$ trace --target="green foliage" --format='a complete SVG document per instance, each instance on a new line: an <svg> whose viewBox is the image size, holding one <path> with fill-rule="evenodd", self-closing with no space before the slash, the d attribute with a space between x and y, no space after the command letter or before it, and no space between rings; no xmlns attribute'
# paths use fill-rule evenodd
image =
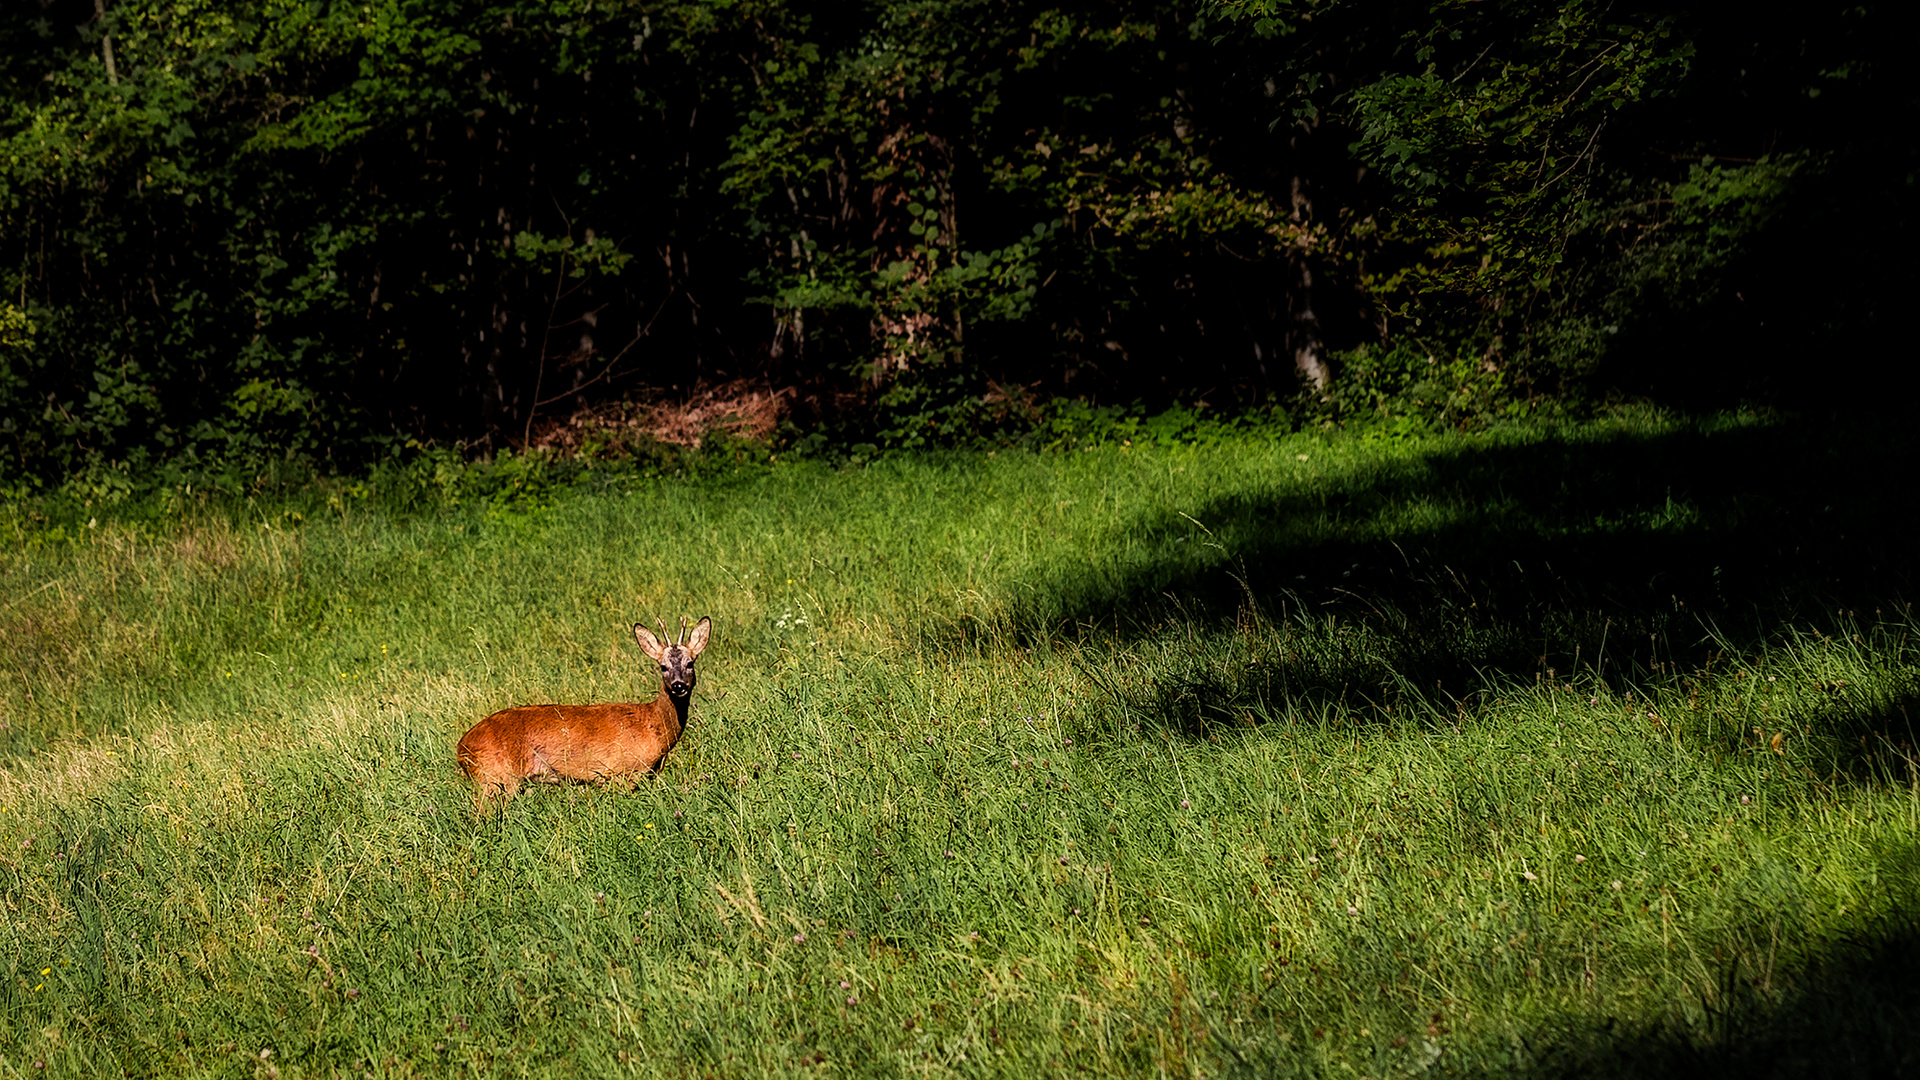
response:
<svg viewBox="0 0 1920 1080"><path fill-rule="evenodd" d="M1078 450L1101 446L1227 446L1249 437L1281 438L1297 432L1338 428L1369 439L1410 439L1454 431L1483 431L1496 426L1572 413L1566 402L1555 399L1527 400L1516 393L1503 369L1486 357L1437 355L1401 348L1364 347L1335 355L1342 377L1325 391L1303 390L1285 404L1220 411L1201 403L1150 412L1138 401L1129 406L1099 406L1072 400L1049 402L1021 443L1053 450Z"/></svg>
<svg viewBox="0 0 1920 1080"><path fill-rule="evenodd" d="M1352 134L1351 153L1383 184L1383 204L1352 237L1366 248L1363 279L1382 320L1381 344L1404 351L1482 355L1504 370L1510 391L1525 399L1607 390L1666 394L1671 399L1754 396L1804 404L1805 390L1781 397L1806 350L1839 333L1876 355L1901 332L1882 313L1908 276L1872 270L1859 245L1876 230L1910 228L1914 193L1912 148L1887 141L1920 107L1920 95L1891 42L1905 33L1907 16L1895 5L1832 4L1800 9L1795 20L1756 27L1709 4L1602 4L1564 0L1386 5L1319 0L1225 0L1212 6L1270 44L1276 77L1296 84L1291 121L1302 130L1333 123ZM1822 273L1796 290L1782 286L1815 248L1826 251ZM1692 343L1738 341L1739 362L1710 358ZM1781 218L1789 199L1822 224L1816 228ZM1878 202L1841 194L1849 184L1874 190Z"/></svg>
<svg viewBox="0 0 1920 1080"><path fill-rule="evenodd" d="M1676 319L1700 319L1725 301L1746 302L1732 294L1749 285L1741 280L1754 251L1781 240L1778 227L1789 206L1811 194L1806 177L1822 169L1805 155L1788 155L1732 165L1707 158L1692 164L1680 179L1659 185L1650 198L1643 182L1618 175L1575 213L1567 240L1568 257L1546 296L1553 318L1544 319L1521 339L1522 349L1538 366L1576 376L1588 374L1611 353L1611 340L1625 331L1633 345L1643 344L1645 337L1632 331L1649 326L1671 326Z"/></svg>
<svg viewBox="0 0 1920 1080"><path fill-rule="evenodd" d="M1276 242L1291 242L1256 169L1228 172L1210 150L1232 131L1201 132L1192 95L1234 96L1178 10L1101 2L1070 9L904 1L823 18L785 4L497 3L209 7L169 0L124 0L75 32L48 20L6 31L22 49L0 101L0 230L23 245L0 285L36 326L31 358L9 345L0 408L13 424L12 470L57 472L133 452L252 455L281 450L362 462L409 438L527 440L539 419L600 395L728 378L757 363L877 403L870 419L841 421L855 435L902 448L972 434L994 385L1062 384L1163 313L1131 297L1178 292L1161 271L1169 255L1200 268L1231 241L1237 258L1272 259ZM1190 339L1174 347L1193 356L1212 346Z"/></svg>
<svg viewBox="0 0 1920 1080"><path fill-rule="evenodd" d="M1249 438L1280 438L1292 433L1294 422L1287 412L1276 407L1238 410L1223 414L1204 405L1177 406L1149 414L1137 401L1132 407L1096 406L1080 401L1067 400L1051 403L1029 439L1040 448L1059 451L1091 450L1097 447L1194 447L1239 445Z"/></svg>
<svg viewBox="0 0 1920 1080"><path fill-rule="evenodd" d="M727 184L751 205L768 254L757 280L777 322L775 358L831 348L870 389L872 413L856 422L879 444L906 448L1000 434L1008 414L997 404L1032 387L1056 393L1127 340L1150 356L1192 355L1207 345L1167 330L1184 322L1183 279L1166 280L1169 263L1198 273L1221 256L1273 267L1300 237L1260 187L1272 178L1253 168L1238 176L1221 168L1210 152L1226 134L1201 135L1186 97L1221 77L1182 75L1188 58L1207 65L1194 30L1173 9L1099 5L1063 10L946 3L887 6L853 48L824 46L779 63L779 78L756 82L757 99L733 141ZM1145 375L1144 358L1102 375L1102 383L1125 385Z"/></svg>
<svg viewBox="0 0 1920 1080"><path fill-rule="evenodd" d="M1337 357L1343 377L1324 393L1304 393L1298 406L1308 423L1336 424L1375 436L1401 438L1447 430L1481 430L1492 424L1552 412L1516 394L1504 369L1487 356L1435 355L1404 344L1399 348L1362 347Z"/></svg>
<svg viewBox="0 0 1920 1080"><path fill-rule="evenodd" d="M1317 122L1332 118L1352 129L1354 156L1386 182L1392 194L1378 234L1383 243L1414 249L1370 277L1374 297L1389 316L1417 326L1436 318L1452 335L1477 329L1448 316L1463 307L1524 308L1529 295L1553 277L1564 247L1567 218L1587 202L1599 136L1621 111L1671 98L1687 77L1694 44L1676 29L1676 16L1584 2L1445 3L1420 7L1228 0L1219 10L1262 29L1284 21L1302 34L1289 76L1300 82L1304 100L1295 106ZM1337 51L1324 48L1329 38L1342 42Z"/></svg>
<svg viewBox="0 0 1920 1080"><path fill-rule="evenodd" d="M1225 409L1290 400L1313 356L1484 356L1516 402L1608 391L1660 393L1651 374L1782 400L1805 351L1839 335L1877 357L1897 330L1911 272L1865 270L1911 228L1915 150L1902 134L1920 104L1891 5L1815 5L1793 20L1725 20L1712 5L1595 4L1577 0L1363 4L1342 0L1245 0L1203 7L1096 0L1066 6L903 0L820 13L779 0L724 5L626 0L203 4L184 0L53 1L46 17L6 22L0 92L0 424L9 475L56 476L101 461L306 456L356 468L416 439L492 450L526 444L577 406L751 378L806 388L798 425L891 449L1007 438L1043 400L1211 400ZM1796 275L1794 260L1817 246L1836 272ZM1742 365L1705 358L1714 339L1737 341ZM1813 278L1803 303L1782 283Z"/></svg>
<svg viewBox="0 0 1920 1080"><path fill-rule="evenodd" d="M27 312L0 300L0 401L19 402L28 380L27 373L36 363L34 344L37 327ZM9 411L0 421L0 437L17 436L22 422Z"/></svg>
<svg viewBox="0 0 1920 1080"><path fill-rule="evenodd" d="M41 325L34 366L8 361L6 415L39 417L16 430L15 468L122 455L135 448L219 456L284 451L362 460L390 434L472 429L468 409L487 410L488 382L473 371L511 335L531 378L514 392L532 398L556 327L596 323L591 274L617 274L630 256L593 226L591 197L615 192L578 154L583 136L555 135L576 154L559 188L541 187L536 211L487 180L501 160L477 150L481 136L502 141L536 119L540 76L577 88L590 80L592 60L617 53L606 36L625 16L586 5L261 5L219 9L159 1L116 5L72 39L44 25L27 76L0 105L0 221L32 251L7 277ZM470 235L482 213L499 235Z"/></svg>

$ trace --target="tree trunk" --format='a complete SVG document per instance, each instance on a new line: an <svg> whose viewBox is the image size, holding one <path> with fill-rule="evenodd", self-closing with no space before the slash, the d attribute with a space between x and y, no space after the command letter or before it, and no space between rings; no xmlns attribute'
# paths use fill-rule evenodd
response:
<svg viewBox="0 0 1920 1080"><path fill-rule="evenodd" d="M1325 358L1318 319L1312 304L1314 277L1306 249L1296 249L1290 257L1291 284L1288 299L1290 321L1288 337L1296 369L1300 375L1316 392L1325 390L1330 382L1330 370ZM1305 226L1311 221L1312 205L1304 177L1294 176L1291 187L1293 222Z"/></svg>

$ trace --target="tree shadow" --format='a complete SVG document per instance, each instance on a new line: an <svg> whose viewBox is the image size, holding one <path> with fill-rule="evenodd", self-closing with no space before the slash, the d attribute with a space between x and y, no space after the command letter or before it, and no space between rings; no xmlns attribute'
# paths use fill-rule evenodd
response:
<svg viewBox="0 0 1920 1080"><path fill-rule="evenodd" d="M1175 626L1215 635L1261 623L1293 630L1291 646L1260 663L1226 649L1174 665L1153 691L1125 696L1142 714L1192 717L1190 726L1257 717L1275 702L1345 702L1383 720L1408 707L1432 714L1453 713L1470 694L1541 680L1582 679L1617 690L1711 671L1793 632L1901 632L1912 626L1913 546L1920 506L1909 486L1885 478L1914 475L1917 444L1912 435L1817 422L1686 427L1657 434L1496 439L1375 462L1344 474L1222 494L1187 508L1157 510L1115 531L1100 548L1120 554L1032 583L995 617L931 630L945 647L978 647L1001 635L1110 653L1165 639Z"/></svg>
<svg viewBox="0 0 1920 1080"><path fill-rule="evenodd" d="M1477 606L1483 619L1538 619L1545 611L1592 612L1619 619L1646 619L1683 609L1714 617L1754 613L1790 617L1836 603L1862 603L1901 592L1911 583L1911 535L1920 518L1912 490L1890 490L1882 477L1910 475L1916 447L1785 424L1578 440L1550 438L1454 449L1405 459L1283 491L1244 491L1148 518L1129 528L1167 556L1135 563L1118 575L1055 582L1059 623L1097 628L1118 612L1151 610L1157 597L1176 598L1187 611L1226 611L1248 598L1268 604L1291 595L1316 607L1364 613L1390 607L1418 620ZM1179 559L1175 549L1197 544L1215 557Z"/></svg>
<svg viewBox="0 0 1920 1080"><path fill-rule="evenodd" d="M1831 708L1821 710L1807 729L1812 753L1802 752L1803 768L1811 777L1851 785L1904 785L1920 790L1920 690L1910 688L1856 702L1845 701L1846 688L1835 686L1832 691L1835 701Z"/></svg>
<svg viewBox="0 0 1920 1080"><path fill-rule="evenodd" d="M1680 1077L1696 1078L1896 1077L1920 1074L1920 954L1920 921L1904 909L1840 935L1816 949L1783 978L1767 976L1754 956L1728 962L1716 984L1673 1006L1666 1017L1639 1026L1604 1022L1535 1034L1520 1049L1530 1075L1571 1078ZM1765 941L1764 929L1748 927L1751 942ZM1893 860L1912 870L1912 851ZM1499 1068L1478 1071L1499 1075L1507 1071Z"/></svg>
<svg viewBox="0 0 1920 1080"><path fill-rule="evenodd" d="M1878 864L1887 890L1879 911L1832 930L1807 931L1801 924L1820 921L1800 897L1784 896L1771 905L1755 903L1750 916L1716 935L1715 963L1690 985L1657 1002L1637 1002L1633 1019L1590 1015L1486 1025L1474 1036L1449 1032L1453 1018L1437 1013L1405 1017L1411 1030L1396 1038L1384 1031L1367 1075L1582 1078L1679 1077L1691 1078L1888 1077L1920 1075L1920 916L1920 855L1909 845L1882 853ZM1305 1037L1276 1040L1262 1033L1233 1038L1230 1026L1214 1027L1229 1060L1224 1076L1268 1077L1322 1075L1312 1056L1301 1052ZM1357 938L1341 952L1359 965L1375 960L1364 976L1347 973L1350 982L1388 986L1407 962L1405 954L1380 949L1377 942ZM1566 956L1572 983L1587 962L1583 956ZM1797 931L1781 941L1783 924Z"/></svg>

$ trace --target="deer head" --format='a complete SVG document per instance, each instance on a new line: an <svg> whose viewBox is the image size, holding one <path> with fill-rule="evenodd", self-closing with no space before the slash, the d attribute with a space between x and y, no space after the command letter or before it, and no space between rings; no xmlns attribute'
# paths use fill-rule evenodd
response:
<svg viewBox="0 0 1920 1080"><path fill-rule="evenodd" d="M685 618L681 619L681 632L678 640L668 641L664 623L658 637L642 624L634 624L634 634L642 650L659 664L663 690L677 701L683 701L689 697L696 683L694 660L707 645L711 629L710 618L703 617L689 632Z"/></svg>

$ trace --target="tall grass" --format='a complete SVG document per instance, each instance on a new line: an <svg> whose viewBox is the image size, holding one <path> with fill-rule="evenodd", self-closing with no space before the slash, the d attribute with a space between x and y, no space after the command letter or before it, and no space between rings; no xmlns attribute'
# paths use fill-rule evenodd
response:
<svg viewBox="0 0 1920 1080"><path fill-rule="evenodd" d="M1860 474L1833 465L1907 461L1911 448L1741 421L1694 427L1645 420L1409 444L1305 436L1194 449L1141 447L758 467L692 481L618 479L507 503L367 500L203 506L159 527L98 519L78 542L36 543L21 529L0 575L0 900L0 1069L11 1074L426 1075L1348 1074L1882 1073L1912 1059L1920 791L1909 724L1920 682L1903 540L1911 497L1847 501ZM708 614L716 621L688 733L657 779L538 789L479 819L450 750L473 720L512 703L643 698L656 689L626 630L632 620Z"/></svg>

